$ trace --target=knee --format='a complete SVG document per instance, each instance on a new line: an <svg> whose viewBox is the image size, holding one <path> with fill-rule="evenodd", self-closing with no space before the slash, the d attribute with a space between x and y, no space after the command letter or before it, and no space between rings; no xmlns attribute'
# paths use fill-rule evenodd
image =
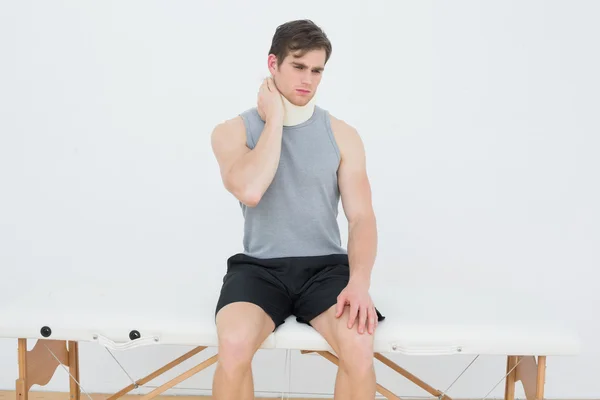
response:
<svg viewBox="0 0 600 400"><path fill-rule="evenodd" d="M354 330L351 330L352 334L347 335L341 342L339 346L339 356L341 365L349 375L359 377L370 374L374 365L373 336L367 333L363 334L360 334Z"/></svg>
<svg viewBox="0 0 600 400"><path fill-rule="evenodd" d="M245 335L243 330L230 330L222 333L219 337L218 354L219 352L218 360L223 368L232 372L250 367L255 351L254 344L248 339L250 335Z"/></svg>

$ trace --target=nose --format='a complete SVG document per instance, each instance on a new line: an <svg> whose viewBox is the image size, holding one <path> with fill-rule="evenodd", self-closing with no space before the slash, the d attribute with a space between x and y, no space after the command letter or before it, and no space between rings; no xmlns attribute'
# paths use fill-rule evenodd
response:
<svg viewBox="0 0 600 400"><path fill-rule="evenodd" d="M311 85L312 83L313 75L312 77L312 72L309 70L302 75L302 83L307 85Z"/></svg>

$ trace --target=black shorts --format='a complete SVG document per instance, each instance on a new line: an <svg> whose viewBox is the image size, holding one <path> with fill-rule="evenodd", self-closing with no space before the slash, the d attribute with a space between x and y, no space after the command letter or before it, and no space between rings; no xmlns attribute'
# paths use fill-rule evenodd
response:
<svg viewBox="0 0 600 400"><path fill-rule="evenodd" d="M272 318L276 328L282 324L288 316L295 315L298 322L309 324L311 320L337 303L337 297L349 282L349 263L347 254L336 254L320 256L292 257L262 259L254 258L244 254L236 254L227 260L227 269L216 308L215 316L224 305L236 302L248 302L258 305ZM385 318L377 311L379 322Z"/></svg>

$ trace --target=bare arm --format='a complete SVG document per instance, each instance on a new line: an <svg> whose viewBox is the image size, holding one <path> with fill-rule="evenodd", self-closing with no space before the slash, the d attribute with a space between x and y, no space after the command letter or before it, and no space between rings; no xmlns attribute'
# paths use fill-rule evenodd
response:
<svg viewBox="0 0 600 400"><path fill-rule="evenodd" d="M377 250L377 225L372 203L370 182L367 176L365 150L361 139L356 130L342 121L332 118L331 122L334 133L339 146L342 159L338 171L338 179L344 211L348 221L349 236L348 241L348 251L350 271L349 283L338 297L336 317L341 317L345 306L349 304L350 310L348 321L348 328L352 328L358 318L358 332L362 333L366 330L372 334L377 326L377 316L375 307L369 293L372 271L374 266Z"/></svg>
<svg viewBox="0 0 600 400"><path fill-rule="evenodd" d="M340 120L332 119L332 126L336 133L336 138L339 144L342 160L338 172L338 177L343 207L348 221L348 252L350 267L350 280L369 286L377 252L377 227L375 214L373 209L370 183L367 175L365 150L361 139L357 131L352 127Z"/></svg>
<svg viewBox="0 0 600 400"><path fill-rule="evenodd" d="M268 119L254 149L249 149L246 145L246 133L244 124L240 116L216 126L212 134L211 141L214 154L219 164L222 180L227 190L243 203L251 207L256 206L271 183L276 172L280 158L283 127L280 119Z"/></svg>

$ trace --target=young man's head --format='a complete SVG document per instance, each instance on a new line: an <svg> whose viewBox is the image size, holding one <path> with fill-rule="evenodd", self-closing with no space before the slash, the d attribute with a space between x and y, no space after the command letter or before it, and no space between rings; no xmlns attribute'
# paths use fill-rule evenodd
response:
<svg viewBox="0 0 600 400"><path fill-rule="evenodd" d="M306 105L314 96L321 79L324 68L331 55L332 45L323 30L309 20L297 20L285 23L277 28L273 38L268 58L268 68L273 77L279 91L293 104L300 106Z"/></svg>

